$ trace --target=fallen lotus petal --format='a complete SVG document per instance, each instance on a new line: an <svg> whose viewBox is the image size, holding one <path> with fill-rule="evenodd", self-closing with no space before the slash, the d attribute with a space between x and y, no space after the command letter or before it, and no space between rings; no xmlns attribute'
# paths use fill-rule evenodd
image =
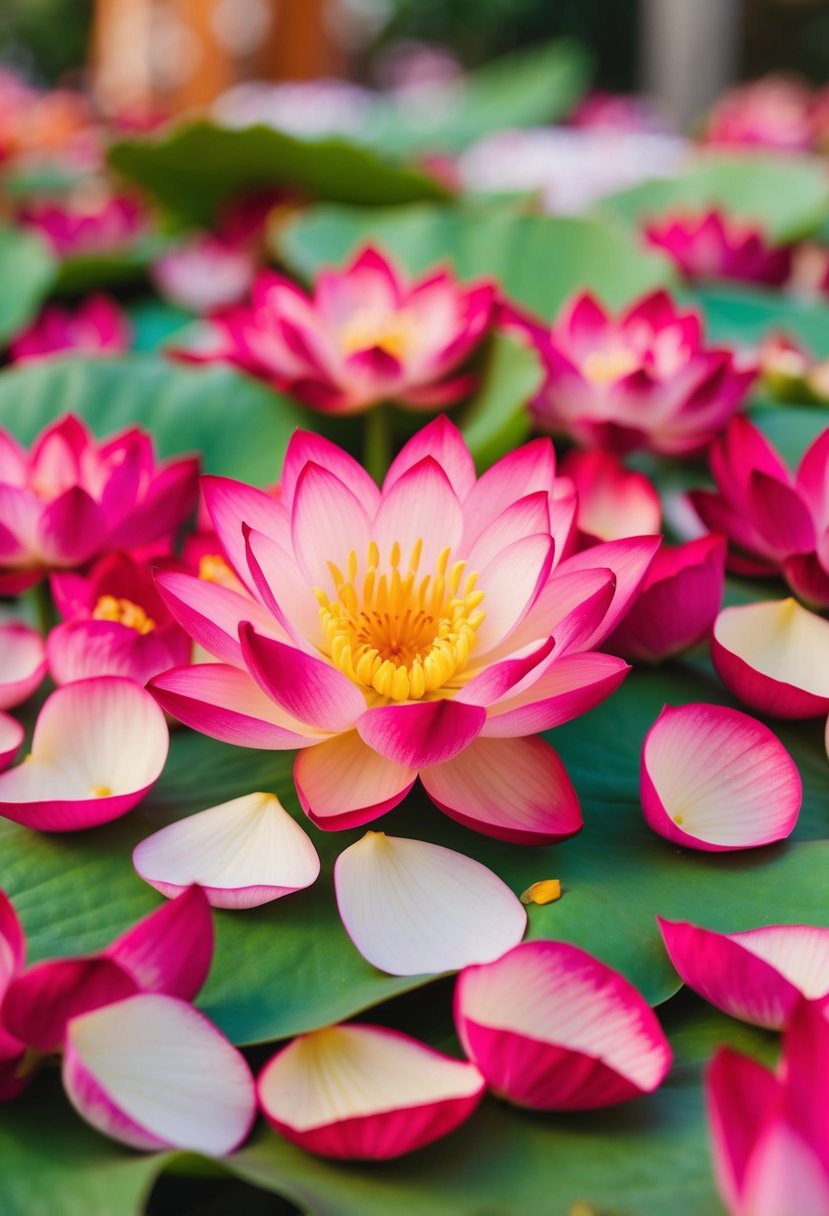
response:
<svg viewBox="0 0 829 1216"><path fill-rule="evenodd" d="M664 708L646 737L642 751L640 790L644 815L650 827L668 840L696 849L718 851L755 847L786 838L794 828L802 800L802 787L798 769L784 747L766 726L740 711L717 705L696 703Z"/></svg>
<svg viewBox="0 0 829 1216"><path fill-rule="evenodd" d="M771 925L732 934L719 933L685 922L673 922L659 918L659 926L670 959L683 981L705 999L733 1017L774 1030L783 1029L802 998L818 1000L829 994L829 928L806 925Z"/></svg>
<svg viewBox="0 0 829 1216"><path fill-rule="evenodd" d="M273 794L257 792L226 802L173 823L136 845L132 860L139 875L164 895L173 896L194 882L200 884L212 906L237 909L255 907L312 885L319 873L320 861L311 840Z"/></svg>
<svg viewBox="0 0 829 1216"><path fill-rule="evenodd" d="M0 1006L10 985L23 968L26 945L24 933L12 903L4 892L0 890ZM11 1101L26 1087L31 1074L23 1075L21 1069L26 1050L26 1044L11 1033L6 1024L5 1018L0 1007L0 1102Z"/></svg>
<svg viewBox="0 0 829 1216"><path fill-rule="evenodd" d="M458 979L455 992L455 1023L461 1043L495 1093L513 1103L535 1109L588 1109L612 1105L658 1088L671 1063L671 1050L655 1015L636 989L620 974L577 947L562 942L534 941L520 944L493 963L465 968Z"/></svg>
<svg viewBox="0 0 829 1216"><path fill-rule="evenodd" d="M25 737L25 731L21 724L10 715L0 712L0 771L6 769L13 761Z"/></svg>
<svg viewBox="0 0 829 1216"><path fill-rule="evenodd" d="M115 961L132 977L143 991L157 992L189 1000L197 994L206 980L213 954L214 936L212 916L206 893L197 885L191 885L174 899L158 908L120 936L103 951L103 956Z"/></svg>
<svg viewBox="0 0 829 1216"><path fill-rule="evenodd" d="M339 856L334 869L336 895L342 922L360 954L376 967L393 975L413 975L457 970L473 962L489 962L521 940L527 920L525 908L502 880L480 863L450 849L430 843L388 836L384 832L368 832Z"/></svg>
<svg viewBox="0 0 829 1216"><path fill-rule="evenodd" d="M59 687L43 704L35 728L30 757L0 776L0 814L26 826L45 831L73 831L103 824L124 814L139 802L159 777L167 757L169 737L163 714L151 695L130 680L120 677L99 677Z"/></svg>
<svg viewBox="0 0 829 1216"><path fill-rule="evenodd" d="M134 978L114 960L99 956L48 960L30 968L11 983L6 993L2 1008L3 1021L11 1033L30 1046L43 1053L57 1052L63 1045L68 1024L74 1017L127 998L139 992L140 987Z"/></svg>
<svg viewBox="0 0 829 1216"><path fill-rule="evenodd" d="M720 678L742 702L770 715L785 718L807 718L825 715L829 709L829 621L803 608L795 599L748 604L724 609L714 623L711 651L713 663Z"/></svg>
<svg viewBox="0 0 829 1216"><path fill-rule="evenodd" d="M136 1149L151 1150L174 1148L220 1157L232 1151L247 1137L255 1115L254 1082L244 1058L202 1013L177 998L156 994L141 994L72 1019L68 1027L63 1063L63 1083L70 1101L82 1117L99 1131Z"/></svg>
<svg viewBox="0 0 829 1216"><path fill-rule="evenodd" d="M359 1024L332 1027L301 1036L279 1051L262 1070L257 1083L258 1103L271 1124L289 1140L314 1153L333 1158L382 1160L397 1157L429 1144L452 1131L472 1113L484 1095L485 1083L474 1064L448 1057L403 1034L376 1026Z"/></svg>
<svg viewBox="0 0 829 1216"><path fill-rule="evenodd" d="M0 625L0 710L12 708L23 702L39 687L46 673L46 662L44 642L40 634L22 623L15 622Z"/></svg>

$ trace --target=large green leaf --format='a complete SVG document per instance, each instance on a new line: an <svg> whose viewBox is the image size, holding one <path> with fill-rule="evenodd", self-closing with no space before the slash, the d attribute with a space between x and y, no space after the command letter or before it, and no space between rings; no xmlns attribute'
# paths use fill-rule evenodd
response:
<svg viewBox="0 0 829 1216"><path fill-rule="evenodd" d="M223 200L258 187L282 187L301 196L365 205L392 205L445 197L445 190L432 178L343 138L301 139L260 124L242 129L228 129L199 118L155 137L123 140L112 147L108 155L112 167L155 197L168 210L196 224L210 224Z"/></svg>
<svg viewBox="0 0 829 1216"><path fill-rule="evenodd" d="M801 237L818 229L829 213L829 187L823 162L819 160L754 154L728 154L711 153L695 157L684 173L672 179L654 179L604 198L598 206L602 211L611 211L637 226L647 219L659 217L669 211L705 210L720 207L744 220L760 224L775 240L784 241Z"/></svg>
<svg viewBox="0 0 829 1216"><path fill-rule="evenodd" d="M194 451L202 453L203 469L266 485L277 481L288 439L297 426L306 425L308 417L298 406L261 383L231 369L219 366L197 367L149 356L136 355L121 359L55 358L0 372L0 422L27 443L43 426L69 410L85 419L96 433L103 436L136 423L151 430L161 455Z"/></svg>
<svg viewBox="0 0 829 1216"><path fill-rule="evenodd" d="M817 355L829 356L829 305L819 300L804 299L761 289L722 284L700 287L693 292L692 299L701 305L706 315L708 331L716 341L744 345L758 343L769 334L783 332L805 344Z"/></svg>
<svg viewBox="0 0 829 1216"><path fill-rule="evenodd" d="M543 380L543 371L537 354L525 344L511 336L500 333L495 335L488 352L479 390L458 418L461 430L474 457L479 471L486 469L511 448L518 446L527 439L530 429L528 406Z"/></svg>
<svg viewBox="0 0 829 1216"><path fill-rule="evenodd" d="M390 252L411 273L421 272L440 262L450 262L464 280L488 275L497 279L507 297L550 319L566 299L579 289L592 289L613 307L620 307L641 293L674 282L672 266L661 255L644 251L634 237L616 225L594 219L551 216L523 213L510 206L447 208L422 205L391 211L373 211L331 206L316 207L277 233L278 254L299 274L311 278L323 265L340 264L359 246L371 242Z"/></svg>
<svg viewBox="0 0 829 1216"><path fill-rule="evenodd" d="M52 287L56 272L56 265L45 245L38 237L18 228L0 228L0 281L2 288L0 295L0 346L4 344L34 318Z"/></svg>

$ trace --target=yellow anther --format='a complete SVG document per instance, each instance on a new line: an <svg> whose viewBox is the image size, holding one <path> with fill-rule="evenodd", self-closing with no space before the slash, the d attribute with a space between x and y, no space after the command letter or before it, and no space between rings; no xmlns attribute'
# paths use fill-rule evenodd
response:
<svg viewBox="0 0 829 1216"><path fill-rule="evenodd" d="M523 904L545 905L561 898L561 884L559 879L545 879L534 883L521 894L520 898Z"/></svg>
<svg viewBox="0 0 829 1216"><path fill-rule="evenodd" d="M109 595L99 597L92 614L93 619L118 623L134 630L140 634L146 634L155 629L156 625L153 619L149 617L142 607L129 600Z"/></svg>
<svg viewBox="0 0 829 1216"><path fill-rule="evenodd" d="M239 581L224 558L217 554L209 554L201 557L198 570L198 577L203 581L239 590L240 585Z"/></svg>
<svg viewBox="0 0 829 1216"><path fill-rule="evenodd" d="M95 797L110 797L112 794L112 790L110 786L106 785L100 785L92 787L92 795Z"/></svg>

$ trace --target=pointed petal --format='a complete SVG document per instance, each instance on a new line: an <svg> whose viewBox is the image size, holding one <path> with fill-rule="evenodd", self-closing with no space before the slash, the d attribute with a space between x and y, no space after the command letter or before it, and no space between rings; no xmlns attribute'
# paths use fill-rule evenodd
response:
<svg viewBox="0 0 829 1216"><path fill-rule="evenodd" d="M327 563L332 562L342 569L346 567L349 552L353 549L360 559L364 559L370 537L369 518L364 507L351 490L333 474L313 463L305 465L298 479L291 514L292 542L297 562L312 586L329 587L332 579Z"/></svg>
<svg viewBox="0 0 829 1216"><path fill-rule="evenodd" d="M243 1057L205 1017L186 1002L165 995L142 994L74 1019L69 1025L63 1064L63 1084L72 1105L95 1129L134 1148L149 1150L175 1148L211 1156L224 1156L246 1139L255 1115L255 1091L250 1071Z"/></svg>
<svg viewBox="0 0 829 1216"><path fill-rule="evenodd" d="M413 975L457 970L473 962L484 962L498 957L521 939L526 925L525 908L499 877L478 862L447 848L424 842L388 836L381 832L367 832L363 838L340 854L333 873L338 906L344 926L359 952L374 966L393 975Z"/></svg>
<svg viewBox="0 0 829 1216"><path fill-rule="evenodd" d="M618 973L577 947L562 942L535 941L523 943L490 965L466 968L457 981L455 996L455 1025L467 1055L474 1061L495 1093L518 1105L538 1109L587 1109L610 1105L657 1089L672 1062L670 1047L653 1012L633 986Z"/></svg>
<svg viewBox="0 0 829 1216"><path fill-rule="evenodd" d="M766 726L747 715L727 707L697 703L665 708L647 734L642 750L641 795L645 819L654 830L671 841L710 852L755 847L788 837L795 825L802 800L802 786L797 767L778 739Z"/></svg>
<svg viewBox="0 0 829 1216"><path fill-rule="evenodd" d="M528 536L550 532L550 520L549 495L543 491L537 491L508 506L480 535L470 549L467 556L468 570L481 571L504 550L517 541Z"/></svg>
<svg viewBox="0 0 829 1216"><path fill-rule="evenodd" d="M464 502L464 548L468 550L485 529L511 505L527 495L539 490L552 494L555 477L555 453L550 439L542 438L533 441L505 455L480 477Z"/></svg>
<svg viewBox="0 0 829 1216"><path fill-rule="evenodd" d="M377 818L400 803L412 787L416 778L416 769L385 758L365 744L354 731L336 737L299 753L294 763L294 781L303 810L317 826L330 830L358 827Z"/></svg>
<svg viewBox="0 0 829 1216"><path fill-rule="evenodd" d="M720 1048L712 1060L706 1076L706 1093L716 1178L723 1198L732 1211L741 1213L744 1187L749 1164L757 1144L762 1125L778 1099L779 1083L771 1072L759 1063L728 1048Z"/></svg>
<svg viewBox="0 0 829 1216"><path fill-rule="evenodd" d="M420 568L427 573L435 570L440 552L448 546L455 558L461 539L463 524L460 504L446 474L433 456L426 456L403 473L384 494L371 528L383 561L387 560L393 546L398 543L405 562L417 543L422 543Z"/></svg>
<svg viewBox="0 0 829 1216"><path fill-rule="evenodd" d="M244 659L248 669L265 693L289 715L317 730L338 733L352 729L358 716L365 712L366 700L359 688L331 664L277 640L259 635L249 622L240 624L240 640Z"/></svg>
<svg viewBox="0 0 829 1216"><path fill-rule="evenodd" d="M554 554L553 540L547 535L539 534L516 541L498 554L482 571L478 584L485 596L482 606L486 616L477 633L475 659L482 662L486 655L507 640L530 612L549 576Z"/></svg>
<svg viewBox="0 0 829 1216"><path fill-rule="evenodd" d="M551 729L587 712L607 698L623 681L630 669L624 661L613 656L589 652L570 654L553 662L539 678L514 696L507 698L490 708L481 736L491 738L511 738L535 734Z"/></svg>
<svg viewBox="0 0 829 1216"><path fill-rule="evenodd" d="M250 621L263 633L273 632L278 626L270 614L255 600L234 590L185 573L173 572L162 572L156 575L156 585L167 607L184 630L201 646L220 661L238 666L243 666L238 630L241 621Z"/></svg>
<svg viewBox="0 0 829 1216"><path fill-rule="evenodd" d="M73 486L49 504L41 516L38 527L38 540L40 553L47 564L61 566L80 565L98 552L106 535L107 527L106 517L97 503L79 486Z"/></svg>
<svg viewBox="0 0 829 1216"><path fill-rule="evenodd" d="M488 739L478 737L462 753L446 763L422 769L419 777L430 798L449 815L466 826L498 839L520 844L550 844L571 836L582 828L579 801L560 759L550 745L540 738Z"/></svg>
<svg viewBox="0 0 829 1216"><path fill-rule="evenodd" d="M222 551L241 580L252 590L252 586L245 559L245 547L242 525L246 524L278 541L289 536L288 515L284 505L263 491L228 478L206 476L201 479L201 487L205 505L220 543Z"/></svg>
<svg viewBox="0 0 829 1216"><path fill-rule="evenodd" d="M474 485L476 478L474 463L468 448L459 430L445 415L439 415L416 433L404 446L392 462L383 484L383 494L387 494L395 483L410 469L426 457L432 457L443 470L459 501L463 502Z"/></svg>
<svg viewBox="0 0 829 1216"><path fill-rule="evenodd" d="M595 568L611 569L616 578L616 588L613 600L604 619L593 635L582 643L584 650L598 647L622 619L638 593L652 561L661 543L661 537L645 536L606 542L582 551L562 561L556 572L556 578L568 573Z"/></svg>
<svg viewBox="0 0 829 1216"><path fill-rule="evenodd" d="M260 532L248 528L245 532L246 559L255 590L265 606L275 619L271 627L281 626L287 636L303 647L320 648L323 638L319 617L319 605L307 577L299 568L295 559L280 546Z"/></svg>
<svg viewBox="0 0 829 1216"><path fill-rule="evenodd" d="M484 1083L474 1065L442 1054L401 1033L376 1026L362 1024L333 1027L303 1035L279 1051L263 1068L257 1083L258 1103L277 1132L307 1150L327 1157L354 1160L388 1160L412 1151L448 1134L471 1114L484 1094Z"/></svg>
<svg viewBox="0 0 829 1216"><path fill-rule="evenodd" d="M199 886L191 885L179 896L147 916L113 942L102 954L114 961L133 978L141 991L158 992L188 1000L194 999L206 980L213 954L214 936L210 907L205 893Z"/></svg>
<svg viewBox="0 0 829 1216"><path fill-rule="evenodd" d="M333 474L349 488L372 518L380 502L380 492L376 484L360 463L335 443L319 434L310 431L296 430L292 436L285 454L280 482L281 499L290 509L299 477L306 464L313 463Z"/></svg>
<svg viewBox="0 0 829 1216"><path fill-rule="evenodd" d="M178 895L192 883L198 883L212 906L235 909L255 907L312 885L319 873L320 863L315 848L298 823L285 811L274 794L255 792L180 819L139 843L133 853L133 864L141 877L167 897Z"/></svg>
<svg viewBox="0 0 829 1216"><path fill-rule="evenodd" d="M415 769L444 762L461 752L480 732L486 719L486 711L483 707L465 704L457 700L445 699L434 701L382 706L368 710L357 720L356 727L361 738L368 746L396 764Z"/></svg>

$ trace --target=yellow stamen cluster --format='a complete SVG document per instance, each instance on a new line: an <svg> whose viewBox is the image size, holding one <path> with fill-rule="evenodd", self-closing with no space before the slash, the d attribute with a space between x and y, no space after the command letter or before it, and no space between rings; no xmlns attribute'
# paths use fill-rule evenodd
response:
<svg viewBox="0 0 829 1216"><path fill-rule="evenodd" d="M214 584L235 590L240 588L239 581L224 558L217 554L207 554L200 557L198 572L199 579Z"/></svg>
<svg viewBox="0 0 829 1216"><path fill-rule="evenodd" d="M351 355L360 351L378 348L395 358L400 359L404 358L411 345L412 329L412 318L404 311L401 311L377 317L358 312L340 332L340 345L344 354Z"/></svg>
<svg viewBox="0 0 829 1216"><path fill-rule="evenodd" d="M485 594L475 589L477 573L465 574L465 561L450 562L450 548L440 551L434 574L418 575L423 544L420 540L413 547L406 570L401 570L401 545L393 544L387 569L380 570L380 551L374 540L369 543L365 572L360 580L360 564L355 550L350 551L345 575L334 563L329 563L335 590L334 598L315 587L323 630L333 663L353 681L393 701L418 700L444 687L467 663L484 615L479 608Z"/></svg>
<svg viewBox="0 0 829 1216"><path fill-rule="evenodd" d="M156 628L156 622L150 618L142 607L127 599L114 597L112 594L99 597L92 614L93 619L119 623L134 630L140 634L147 634Z"/></svg>
<svg viewBox="0 0 829 1216"><path fill-rule="evenodd" d="M592 383L607 384L622 378L635 370L640 364L640 360L632 350L620 346L610 349L593 351L585 357L581 366L584 374Z"/></svg>

